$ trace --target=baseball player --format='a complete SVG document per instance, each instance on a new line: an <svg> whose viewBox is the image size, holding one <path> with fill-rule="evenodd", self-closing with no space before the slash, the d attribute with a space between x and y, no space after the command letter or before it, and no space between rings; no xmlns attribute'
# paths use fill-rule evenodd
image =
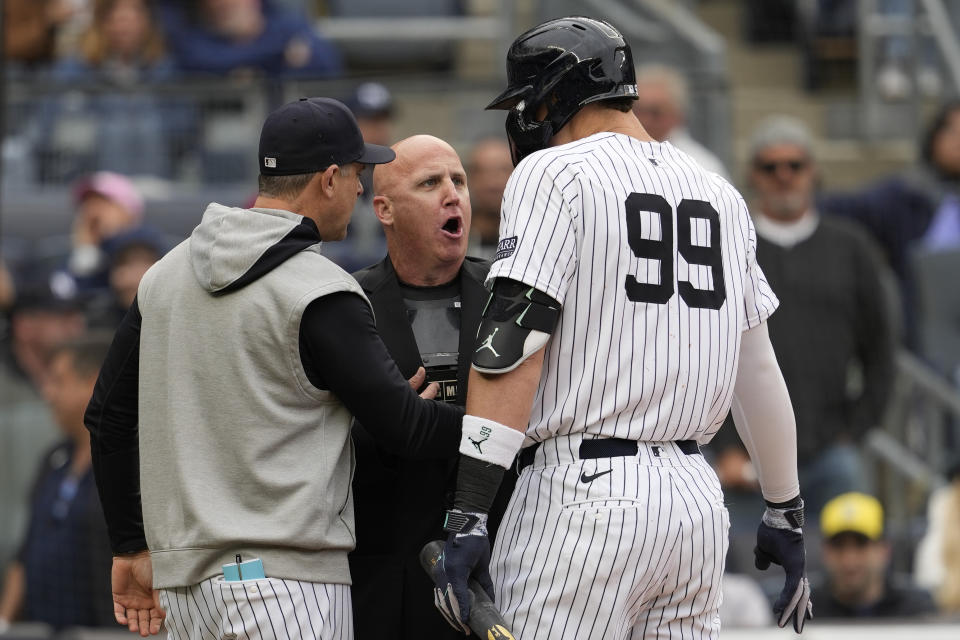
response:
<svg viewBox="0 0 960 640"><path fill-rule="evenodd" d="M709 441L732 406L738 429L756 464L767 507L758 530L756 565L782 564L787 582L774 607L780 627L790 622L798 633L811 615L802 533L803 513L796 468L795 422L785 386L771 347L765 321L778 304L755 260L755 234L744 200L731 185L667 143L654 142L630 111L636 92L631 51L618 30L598 19L571 17L549 21L526 32L513 43L507 57L509 87L487 107L508 110L506 128L516 166L504 195L498 252L487 281L493 288L478 331L464 421L455 508L447 514L448 539L434 573L436 603L451 623L462 627L470 608L466 582L471 575L493 595L513 633L524 640L558 638L718 637L721 576L727 547L728 516L716 476L700 454L698 444ZM492 553L485 532L486 512L501 475L523 445L517 464L522 471Z"/></svg>

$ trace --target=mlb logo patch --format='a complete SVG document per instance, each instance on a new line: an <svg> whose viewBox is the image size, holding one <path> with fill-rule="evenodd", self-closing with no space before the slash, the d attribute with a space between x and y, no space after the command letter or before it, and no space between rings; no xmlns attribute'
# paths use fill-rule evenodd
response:
<svg viewBox="0 0 960 640"><path fill-rule="evenodd" d="M276 163L276 158L270 157L264 157L264 166L268 168L276 168L277 164Z"/></svg>
<svg viewBox="0 0 960 640"><path fill-rule="evenodd" d="M518 238L515 236L506 238L499 241L496 253L494 259L496 261L509 257L514 253L517 246Z"/></svg>

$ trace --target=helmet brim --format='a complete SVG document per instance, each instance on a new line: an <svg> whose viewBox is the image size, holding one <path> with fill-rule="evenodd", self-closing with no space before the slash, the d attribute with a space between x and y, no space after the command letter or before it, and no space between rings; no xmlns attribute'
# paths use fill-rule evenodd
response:
<svg viewBox="0 0 960 640"><path fill-rule="evenodd" d="M504 92L499 95L484 108L487 110L507 110L511 109L522 99L524 94L532 90L532 86L528 85L519 87L507 88Z"/></svg>

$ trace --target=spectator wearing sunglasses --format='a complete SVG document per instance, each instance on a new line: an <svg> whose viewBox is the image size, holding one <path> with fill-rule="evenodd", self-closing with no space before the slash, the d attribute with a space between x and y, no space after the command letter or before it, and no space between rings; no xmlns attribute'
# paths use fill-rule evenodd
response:
<svg viewBox="0 0 960 640"><path fill-rule="evenodd" d="M748 177L754 198L752 209L757 235L757 260L781 303L779 311L768 321L771 340L789 390L797 421L798 457L800 482L808 514L808 523L816 522L816 514L831 497L848 491L868 491L871 483L862 460L861 441L865 432L880 421L893 374L891 314L882 280L885 266L863 231L846 221L819 215L813 204L817 176L812 137L803 124L790 118L776 117L760 123L750 142ZM717 456L718 474L725 485L748 489L751 475L746 453L737 446L729 446Z"/></svg>

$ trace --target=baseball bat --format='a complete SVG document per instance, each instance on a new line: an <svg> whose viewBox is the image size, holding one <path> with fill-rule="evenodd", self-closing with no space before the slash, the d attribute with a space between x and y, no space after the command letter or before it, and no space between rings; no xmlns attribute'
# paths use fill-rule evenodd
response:
<svg viewBox="0 0 960 640"><path fill-rule="evenodd" d="M499 611L484 590L475 580L471 579L468 584L471 595L472 604L469 618L467 623L473 633L481 640L515 640ZM420 552L419 559L422 567L432 579L433 575L433 570L443 549L443 541L436 540L426 544Z"/></svg>

